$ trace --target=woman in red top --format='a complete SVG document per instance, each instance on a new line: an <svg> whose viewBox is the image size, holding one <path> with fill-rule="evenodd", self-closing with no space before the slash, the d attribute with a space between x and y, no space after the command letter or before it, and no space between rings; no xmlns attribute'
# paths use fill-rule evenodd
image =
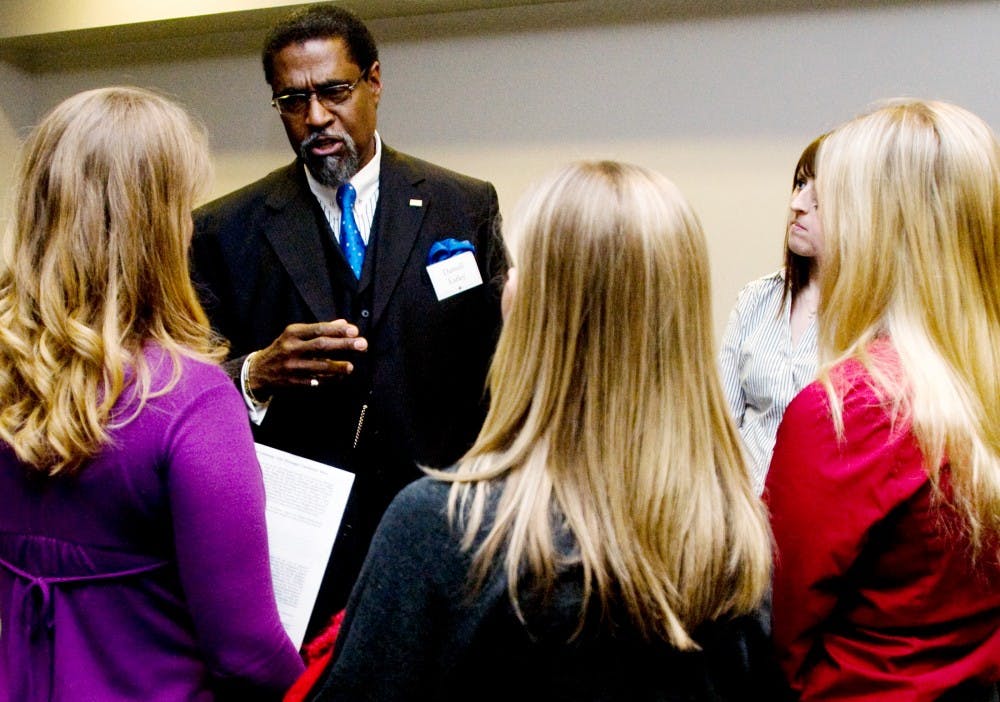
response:
<svg viewBox="0 0 1000 702"><path fill-rule="evenodd" d="M985 122L961 108L938 102L894 101L837 129L820 147L817 192L826 240L820 286L820 377L791 403L780 426L766 490L777 548L773 612L774 636L787 676L802 700L907 701L995 699L1000 672L1000 264L1000 144Z"/></svg>

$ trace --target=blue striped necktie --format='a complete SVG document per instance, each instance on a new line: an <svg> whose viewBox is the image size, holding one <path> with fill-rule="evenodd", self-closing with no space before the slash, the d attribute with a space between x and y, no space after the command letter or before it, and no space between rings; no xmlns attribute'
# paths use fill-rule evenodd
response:
<svg viewBox="0 0 1000 702"><path fill-rule="evenodd" d="M354 273L356 278L360 279L365 255L366 245L362 238L354 216L353 208L356 198L356 189L349 183L343 183L337 190L337 202L341 209L340 230L340 246L349 265Z"/></svg>

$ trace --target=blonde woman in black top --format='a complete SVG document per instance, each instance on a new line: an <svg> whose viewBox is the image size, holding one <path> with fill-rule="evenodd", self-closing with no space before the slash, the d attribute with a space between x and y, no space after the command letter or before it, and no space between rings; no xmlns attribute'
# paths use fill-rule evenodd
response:
<svg viewBox="0 0 1000 702"><path fill-rule="evenodd" d="M701 226L679 191L661 174L614 161L571 164L545 180L521 206L507 234L517 268L507 285L505 324L490 374L491 409L476 444L452 471L434 473L403 490L384 517L349 605L330 665L315 700L391 699L702 700L774 699L766 648L752 614L764 595L770 575L769 531L761 505L753 494L736 433L720 389L713 348L707 252Z"/></svg>

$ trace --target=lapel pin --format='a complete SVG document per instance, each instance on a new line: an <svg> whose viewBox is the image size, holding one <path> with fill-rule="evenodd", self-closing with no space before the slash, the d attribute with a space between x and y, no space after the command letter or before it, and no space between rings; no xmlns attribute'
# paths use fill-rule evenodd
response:
<svg viewBox="0 0 1000 702"><path fill-rule="evenodd" d="M422 199L410 199L408 204L412 207L422 207L423 203Z"/></svg>

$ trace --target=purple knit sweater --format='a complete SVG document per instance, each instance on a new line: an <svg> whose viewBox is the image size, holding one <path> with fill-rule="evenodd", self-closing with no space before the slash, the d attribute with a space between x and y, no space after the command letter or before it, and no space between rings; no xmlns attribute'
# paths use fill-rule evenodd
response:
<svg viewBox="0 0 1000 702"><path fill-rule="evenodd" d="M264 489L242 400L220 368L184 358L180 380L170 392L150 400L135 419L112 431L113 443L70 478L45 479L26 471L6 444L0 448L0 700L100 702L123 700L208 702L219 699L278 699L302 670L302 662L279 622L270 577L264 515ZM154 370L154 387L164 387L172 366L164 351L155 346L145 352Z"/></svg>

